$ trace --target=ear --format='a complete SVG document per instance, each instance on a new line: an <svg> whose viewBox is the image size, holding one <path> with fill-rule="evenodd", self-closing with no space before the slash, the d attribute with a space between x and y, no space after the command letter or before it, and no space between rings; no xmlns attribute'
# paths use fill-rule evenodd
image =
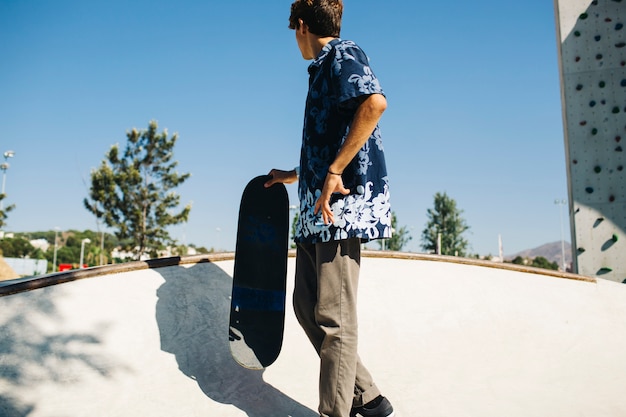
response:
<svg viewBox="0 0 626 417"><path fill-rule="evenodd" d="M304 34L309 31L308 25L301 19L298 19L298 30L303 34Z"/></svg>

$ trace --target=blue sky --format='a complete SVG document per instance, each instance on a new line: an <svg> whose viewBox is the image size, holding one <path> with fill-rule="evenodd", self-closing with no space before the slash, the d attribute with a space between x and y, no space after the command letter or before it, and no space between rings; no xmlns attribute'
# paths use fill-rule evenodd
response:
<svg viewBox="0 0 626 417"><path fill-rule="evenodd" d="M81 204L88 192L90 171L99 165L112 144L125 145L127 130L147 127L149 120L157 120L160 128L180 135L174 154L181 172L192 172L192 177L178 189L183 204L194 203L188 224L171 229L171 235L183 242L233 251L240 194L248 180L273 168L292 169L298 162L308 63L301 58L292 30L287 29L290 1L241 1L235 2L143 0L95 2L80 0L0 0L0 151L16 151L6 175L6 204L16 204L8 219L7 231L97 229L96 220ZM354 40L366 51L390 103L381 123L392 193L392 204L400 225L407 226L413 238L406 249L417 252L435 192L445 192L456 201L471 229L466 235L473 253L498 254L498 235L502 236L505 255L561 239L560 212L554 198L566 198L567 191L554 10L551 1L503 2L497 0L436 2L346 0L341 38ZM293 205L297 200L294 184L288 188ZM569 226L565 220L565 238L569 241Z"/></svg>

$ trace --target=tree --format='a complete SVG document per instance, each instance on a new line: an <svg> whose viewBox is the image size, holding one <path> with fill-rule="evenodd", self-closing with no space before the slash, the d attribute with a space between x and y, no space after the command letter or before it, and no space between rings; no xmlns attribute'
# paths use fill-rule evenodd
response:
<svg viewBox="0 0 626 417"><path fill-rule="evenodd" d="M526 263L526 261L522 257L518 255L510 262L517 265L525 265Z"/></svg>
<svg viewBox="0 0 626 417"><path fill-rule="evenodd" d="M559 266L556 262L551 262L544 257L538 256L532 259L527 258L523 258L518 255L510 262L518 265L528 265L534 267L552 270L558 270Z"/></svg>
<svg viewBox="0 0 626 417"><path fill-rule="evenodd" d="M89 197L84 199L85 208L114 230L122 249L133 253L136 259L140 259L145 253L157 257L157 251L163 249L168 245L175 245L175 241L170 237L167 227L188 221L191 205L186 206L177 212L181 197L172 191L190 177L190 173L180 174L174 170L179 163L172 160L173 149L178 138L177 133L169 138L166 130L159 134L157 121L151 121L147 130L132 129L127 135L127 145L122 155L118 145L113 145L98 169L92 170Z"/></svg>
<svg viewBox="0 0 626 417"><path fill-rule="evenodd" d="M379 240L379 245L381 249L392 251L401 251L403 248L412 238L409 233L405 225L404 227L398 228L397 223L397 217L394 211L391 215L391 225L393 233L391 238L383 240Z"/></svg>
<svg viewBox="0 0 626 417"><path fill-rule="evenodd" d="M448 197L446 193L436 193L434 197L434 208L427 210L428 223L422 234L422 249L433 252L437 252L438 240L441 235L441 254L459 256L466 256L466 251L468 247L468 241L463 238L462 234L470 228L461 216L463 211L457 208L456 200Z"/></svg>
<svg viewBox="0 0 626 417"><path fill-rule="evenodd" d="M299 222L299 213L300 212L296 211L291 225L291 237L290 242L291 240L290 246L293 250L294 249L296 248L296 244L294 243L296 235L298 220Z"/></svg>
<svg viewBox="0 0 626 417"><path fill-rule="evenodd" d="M551 262L544 257L540 256L536 256L533 260L531 265L534 267L552 270L558 270L558 264L555 262Z"/></svg>
<svg viewBox="0 0 626 417"><path fill-rule="evenodd" d="M8 217L8 213L14 209L16 205L11 205L5 208L1 209L0 210L0 230L4 228L5 225L6 227L6 221ZM0 192L0 202L1 202L6 198L6 194L1 194Z"/></svg>
<svg viewBox="0 0 626 417"><path fill-rule="evenodd" d="M32 246L32 244L26 239L22 237L16 237L12 238L5 238L0 241L0 251L3 256L9 258L21 258L44 259L44 255L42 251Z"/></svg>

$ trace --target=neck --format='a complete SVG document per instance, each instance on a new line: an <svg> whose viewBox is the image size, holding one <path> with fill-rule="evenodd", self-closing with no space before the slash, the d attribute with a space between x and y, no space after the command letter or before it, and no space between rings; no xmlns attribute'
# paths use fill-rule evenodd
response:
<svg viewBox="0 0 626 417"><path fill-rule="evenodd" d="M319 54L323 48L327 44L334 39L337 39L333 37L324 37L322 38L318 38L318 43L319 47L317 50L317 54Z"/></svg>
<svg viewBox="0 0 626 417"><path fill-rule="evenodd" d="M309 37L309 45L312 56L308 57L308 59L315 59L319 54L325 45L331 41L337 38L331 37L314 37Z"/></svg>

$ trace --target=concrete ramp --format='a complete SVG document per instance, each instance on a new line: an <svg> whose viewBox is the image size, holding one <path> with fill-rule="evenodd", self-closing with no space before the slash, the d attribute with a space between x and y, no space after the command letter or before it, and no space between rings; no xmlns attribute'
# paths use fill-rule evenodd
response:
<svg viewBox="0 0 626 417"><path fill-rule="evenodd" d="M96 268L29 280L0 282L0 417L96 417L181 416L317 417L317 356L293 316L289 295L283 351L275 364L263 371L244 370L231 359L228 344L228 320L233 263L232 254L159 260ZM493 268L496 264L471 262L439 257L386 253L386 257L363 257L360 290L360 354L400 416L478 416L483 417L626 416L626 285L565 274L544 275L533 269ZM294 261L289 259L289 294L293 285Z"/></svg>

